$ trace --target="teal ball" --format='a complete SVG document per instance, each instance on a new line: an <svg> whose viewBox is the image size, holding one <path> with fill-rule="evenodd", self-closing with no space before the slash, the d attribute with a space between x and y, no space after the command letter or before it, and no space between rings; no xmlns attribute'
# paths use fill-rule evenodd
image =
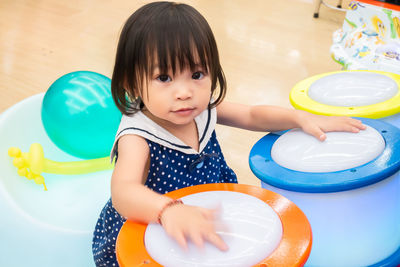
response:
<svg viewBox="0 0 400 267"><path fill-rule="evenodd" d="M45 95L43 100L41 112L42 122L46 132L49 137L55 145L65 152L77 157L87 159L91 159L108 156L112 147L115 135L118 128L121 117L121 113L115 105L111 93L111 80L107 77L98 73L87 71L78 71L64 75L58 79L50 86Z"/></svg>

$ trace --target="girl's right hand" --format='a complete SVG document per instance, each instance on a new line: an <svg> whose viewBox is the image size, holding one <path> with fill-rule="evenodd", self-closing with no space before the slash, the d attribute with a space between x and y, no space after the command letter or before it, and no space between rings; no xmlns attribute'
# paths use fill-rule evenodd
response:
<svg viewBox="0 0 400 267"><path fill-rule="evenodd" d="M216 232L215 221L216 210L207 209L188 205L181 204L168 207L162 214L161 223L168 235L174 238L179 243L182 248L187 249L187 238L191 239L194 244L201 248L204 246L204 240L209 242L222 251L228 250L228 246Z"/></svg>

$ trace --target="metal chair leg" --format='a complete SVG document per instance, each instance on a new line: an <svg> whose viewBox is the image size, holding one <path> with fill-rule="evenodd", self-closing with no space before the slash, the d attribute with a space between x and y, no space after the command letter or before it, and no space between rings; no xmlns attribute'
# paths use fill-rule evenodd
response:
<svg viewBox="0 0 400 267"><path fill-rule="evenodd" d="M341 8L342 4L342 0L339 0L337 7L333 6L329 4L328 4L322 0L314 0L314 12L313 16L314 18L318 18L319 16L319 12L321 4L322 4L329 8L340 11L345 12L346 12L346 9Z"/></svg>
<svg viewBox="0 0 400 267"><path fill-rule="evenodd" d="M314 18L318 18L319 16L319 10L322 3L322 0L314 0L314 12L313 16Z"/></svg>

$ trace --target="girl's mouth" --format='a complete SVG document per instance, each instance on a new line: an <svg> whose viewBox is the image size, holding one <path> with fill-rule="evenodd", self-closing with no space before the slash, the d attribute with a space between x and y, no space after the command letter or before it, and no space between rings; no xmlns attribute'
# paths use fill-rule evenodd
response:
<svg viewBox="0 0 400 267"><path fill-rule="evenodd" d="M186 116L192 114L195 109L196 108L183 108L181 109L179 109L172 112L174 113L182 116Z"/></svg>

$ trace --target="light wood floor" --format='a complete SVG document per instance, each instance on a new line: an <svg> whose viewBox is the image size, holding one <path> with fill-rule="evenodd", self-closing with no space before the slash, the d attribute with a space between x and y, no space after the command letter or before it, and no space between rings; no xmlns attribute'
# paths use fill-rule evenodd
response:
<svg viewBox="0 0 400 267"><path fill-rule="evenodd" d="M290 107L288 93L295 83L312 75L325 72L339 70L341 66L331 60L329 51L333 32L342 26L345 13L321 6L320 18L313 19L313 0L194 0L181 2L190 3L203 14L211 26L216 37L223 67L228 81L228 90L227 99L250 104L270 104ZM98 72L111 77L118 35L124 22L133 11L148 1L122 0L71 0L67 1L47 0L0 0L0 112L29 96L45 91L57 78L72 71L87 70ZM217 133L228 163L236 172L241 183L259 185L259 181L252 173L248 165L248 155L253 144L265 134L246 131L222 126L218 126Z"/></svg>

